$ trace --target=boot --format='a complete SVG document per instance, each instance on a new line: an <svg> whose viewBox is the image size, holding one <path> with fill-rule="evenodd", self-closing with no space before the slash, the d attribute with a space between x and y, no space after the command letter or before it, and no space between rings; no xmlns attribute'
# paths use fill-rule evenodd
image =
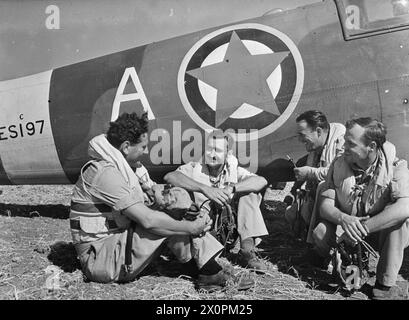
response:
<svg viewBox="0 0 409 320"><path fill-rule="evenodd" d="M241 249L238 254L238 261L237 261L239 265L245 268L253 269L257 271L266 271L268 270L268 266L267 262L257 256L257 253L253 250L245 250Z"/></svg>
<svg viewBox="0 0 409 320"><path fill-rule="evenodd" d="M199 274L197 285L199 290L200 289L210 292L219 291L225 289L227 282L231 279L236 285L238 290L247 290L254 286L255 282L248 276L242 276L236 281L227 274L222 270L215 274L209 275Z"/></svg>

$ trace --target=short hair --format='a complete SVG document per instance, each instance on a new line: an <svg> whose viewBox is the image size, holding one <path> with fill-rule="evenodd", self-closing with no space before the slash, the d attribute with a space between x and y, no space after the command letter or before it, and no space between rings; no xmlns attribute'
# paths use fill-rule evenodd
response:
<svg viewBox="0 0 409 320"><path fill-rule="evenodd" d="M134 112L132 113L124 113L119 116L114 122L110 122L110 126L107 132L107 139L114 147L119 148L121 144L125 141L129 141L132 145L140 142L140 137L144 134L148 132L148 120L147 113L142 114L140 117Z"/></svg>
<svg viewBox="0 0 409 320"><path fill-rule="evenodd" d="M305 121L307 122L308 126L312 128L314 131L319 127L325 130L329 130L329 124L326 117L321 111L315 110L308 110L300 115L296 118L296 122Z"/></svg>
<svg viewBox="0 0 409 320"><path fill-rule="evenodd" d="M227 149L228 151L232 149L234 141L233 137L228 133L221 130L215 130L211 132L207 139L206 144L211 138L214 139L225 139L225 140L227 143Z"/></svg>
<svg viewBox="0 0 409 320"><path fill-rule="evenodd" d="M352 128L354 125L358 125L364 128L364 133L363 138L366 145L373 141L376 143L377 148L382 148L382 147L386 140L386 136L387 130L386 126L381 122L377 120L370 117L360 117L362 118L352 119L347 121L345 126L347 130Z"/></svg>

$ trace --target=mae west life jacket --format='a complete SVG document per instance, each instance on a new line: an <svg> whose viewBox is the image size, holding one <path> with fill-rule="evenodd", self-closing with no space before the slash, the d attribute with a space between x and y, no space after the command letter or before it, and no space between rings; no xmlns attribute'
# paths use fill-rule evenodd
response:
<svg viewBox="0 0 409 320"><path fill-rule="evenodd" d="M90 193L89 189L92 184L92 180L97 175L86 171L90 165L95 166L94 170L98 171L108 164L101 161L91 160L82 167L80 174L80 178L75 186L71 201L70 212L70 224L72 236L74 244L89 242L98 240L106 237L114 233L118 233L125 230L129 227L131 222L128 218L101 201Z"/></svg>

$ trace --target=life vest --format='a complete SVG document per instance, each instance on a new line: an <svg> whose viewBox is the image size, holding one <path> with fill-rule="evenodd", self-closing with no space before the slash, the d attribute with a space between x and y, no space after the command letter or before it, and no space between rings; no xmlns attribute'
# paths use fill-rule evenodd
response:
<svg viewBox="0 0 409 320"><path fill-rule="evenodd" d="M90 165L95 166L96 173L101 170L104 166L109 165L108 162L92 160L85 164L82 168L80 173L80 177L74 189L71 201L70 212L70 224L72 236L74 244L95 241L108 236L111 234L121 232L128 228L131 222L127 217L122 215L118 212L89 193L88 189L92 184L92 179L96 176L87 177L91 182L84 178L84 174Z"/></svg>

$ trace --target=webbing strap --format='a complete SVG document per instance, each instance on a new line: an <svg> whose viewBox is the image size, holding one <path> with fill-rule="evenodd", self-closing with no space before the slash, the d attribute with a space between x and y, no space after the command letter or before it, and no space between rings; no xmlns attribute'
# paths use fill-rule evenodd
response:
<svg viewBox="0 0 409 320"><path fill-rule="evenodd" d="M84 203L72 201L70 206L71 210L73 210L77 212L90 213L104 213L111 212L112 210L113 209L104 203L94 203L90 202Z"/></svg>
<svg viewBox="0 0 409 320"><path fill-rule="evenodd" d="M132 222L128 230L126 243L125 252L125 270L128 272L132 272L132 250L133 236L135 225L135 224L136 223Z"/></svg>
<svg viewBox="0 0 409 320"><path fill-rule="evenodd" d="M78 220L70 219L70 225L71 229L76 230L81 230L80 221ZM116 220L107 219L106 222L107 225L109 230L113 229L117 229L119 228L115 221Z"/></svg>

